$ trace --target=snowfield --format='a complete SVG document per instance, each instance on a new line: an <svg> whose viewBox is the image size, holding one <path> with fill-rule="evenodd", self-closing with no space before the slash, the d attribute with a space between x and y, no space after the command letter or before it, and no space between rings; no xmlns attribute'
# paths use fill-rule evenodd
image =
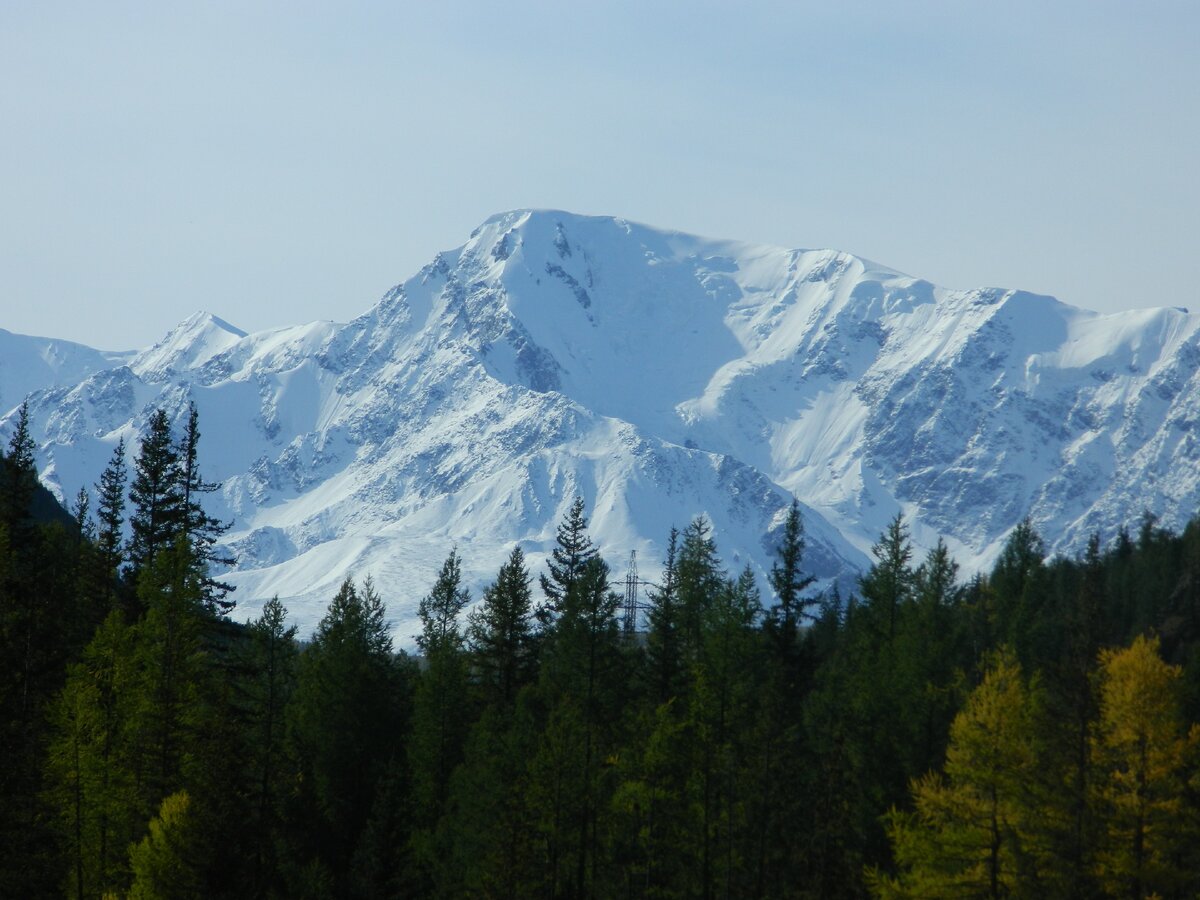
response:
<svg viewBox="0 0 1200 900"><path fill-rule="evenodd" d="M28 395L43 480L61 499L94 482L121 436L132 449L151 411L163 405L181 422L190 400L200 409L202 474L222 485L209 510L229 520L238 616L249 617L277 593L304 630L314 625L343 578L373 576L389 606L399 643L412 643L417 605L451 547L457 543L476 596L518 541L539 569L573 495L585 496L593 535L619 581L633 549L643 576L655 580L668 530L704 513L731 574L750 564L765 585L773 541L792 494L804 504L809 566L824 582L850 587L887 520L902 511L922 549L942 535L967 571L990 565L1010 529L1028 514L1057 553L1075 553L1097 528L1106 542L1148 508L1170 527L1182 526L1200 503L1200 318L1175 308L1102 315L1016 290L949 291L845 253L756 246L657 230L618 219L526 210L496 215L349 324L321 322L249 335L210 314L198 313L141 352L105 353L67 342L0 333L0 407L11 411ZM7 440L12 411L0 423Z"/></svg>

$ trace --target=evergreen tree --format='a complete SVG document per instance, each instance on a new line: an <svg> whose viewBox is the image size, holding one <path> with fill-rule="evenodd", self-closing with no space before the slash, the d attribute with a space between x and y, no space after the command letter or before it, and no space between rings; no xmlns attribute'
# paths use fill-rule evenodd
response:
<svg viewBox="0 0 1200 900"><path fill-rule="evenodd" d="M742 861L752 846L749 817L754 809L754 781L744 762L756 752L754 727L762 679L757 676L759 643L755 629L763 611L753 572L747 566L738 579L728 582L709 604L704 615L702 644L694 671L694 687L690 696L689 718L696 742L691 791L698 814L698 870L700 891L703 896L728 896L750 889L754 882ZM801 762L794 731L774 748L784 758L773 759L773 772L780 777L775 787L787 807L794 801ZM776 835L776 841L795 851L798 844L794 816L785 814L775 820L785 826Z"/></svg>
<svg viewBox="0 0 1200 900"><path fill-rule="evenodd" d="M287 709L289 744L298 769L293 781L298 789L289 799L285 870L286 893L293 896L312 895L314 884L329 884L329 890L347 891L353 859L369 817L376 792L407 727L409 674L393 653L383 602L369 585L360 593L348 579L333 599L300 660L296 687Z"/></svg>
<svg viewBox="0 0 1200 900"><path fill-rule="evenodd" d="M138 677L134 649L135 635L119 611L112 611L96 632L81 660L70 668L66 684L50 709L51 732L46 763L50 795L55 806L61 844L66 849L66 885L68 895L90 897L114 894L125 885L128 874L127 848L144 825L141 806L136 801L136 768L132 754L131 735Z"/></svg>
<svg viewBox="0 0 1200 900"><path fill-rule="evenodd" d="M31 507L37 484L37 474L34 456L36 446L30 433L28 401L24 401L18 410L16 422L0 472L4 475L0 485L3 489L2 515L11 540L16 540L31 527Z"/></svg>
<svg viewBox="0 0 1200 900"><path fill-rule="evenodd" d="M165 411L161 408L152 413L134 465L134 475L130 489L130 499L134 509L130 517L131 537L127 550L131 579L135 583L139 575L152 566L158 553L173 545L182 532L184 513L178 452L172 440L170 422Z"/></svg>
<svg viewBox="0 0 1200 900"><path fill-rule="evenodd" d="M567 597L588 562L596 557L598 552L592 543L587 531L587 520L584 514L584 502L582 496L576 496L568 512L557 528L556 545L553 549L548 564L548 573L540 575L540 585L546 598L545 604L537 609L537 617L543 628L547 627L554 617L560 614Z"/></svg>
<svg viewBox="0 0 1200 900"><path fill-rule="evenodd" d="M261 616L249 625L249 682L247 686L247 718L254 733L249 737L249 759L247 763L249 778L248 804L253 818L252 876L256 895L264 895L274 879L277 865L275 856L291 768L285 740L285 711L295 689L298 654L296 626L286 625L287 609L275 596L264 605Z"/></svg>
<svg viewBox="0 0 1200 900"><path fill-rule="evenodd" d="M665 703L681 692L685 669L683 657L678 590L678 530L672 526L668 539L667 554L663 570L661 584L649 590L648 630L646 650L652 701L657 704Z"/></svg>
<svg viewBox="0 0 1200 900"><path fill-rule="evenodd" d="M420 602L418 612L422 625L422 632L415 637L418 647L428 656L444 649L457 651L462 649L463 638L459 625L459 618L470 601L469 593L462 585L461 558L454 547L443 564L433 588Z"/></svg>
<svg viewBox="0 0 1200 900"><path fill-rule="evenodd" d="M116 589L123 560L122 548L125 507L125 488L127 477L124 439L120 438L96 486L98 527L96 536L98 555L97 588L109 602L110 608L116 599Z"/></svg>
<svg viewBox="0 0 1200 900"><path fill-rule="evenodd" d="M561 612L548 639L538 692L551 711L531 774L541 828L547 832L547 876L550 883L582 897L597 890L601 819L614 786L611 772L600 764L617 748L621 734L625 660L616 615L621 598L608 588L608 565L597 555L588 559L564 596Z"/></svg>
<svg viewBox="0 0 1200 900"><path fill-rule="evenodd" d="M134 626L139 678L135 719L131 724L137 746L137 767L144 820L151 817L164 797L183 788L185 758L192 748L201 727L209 665L204 655L202 641L206 615L188 544L179 538L173 546L158 550L150 567L143 570L138 582L138 600L146 615Z"/></svg>
<svg viewBox="0 0 1200 900"><path fill-rule="evenodd" d="M470 614L468 635L473 661L485 699L490 704L510 709L520 688L531 680L533 668L532 600L530 587L532 580L525 563L524 555L519 545L514 547L507 561L500 569L495 583L486 589L480 606Z"/></svg>
<svg viewBox="0 0 1200 900"><path fill-rule="evenodd" d="M1023 665L1029 666L1036 657L1051 650L1053 640L1047 633L1043 594L1046 582L1044 561L1045 547L1030 519L1026 518L1016 526L1007 539L991 575L990 582L995 595L997 619L996 628L1001 640L1013 647Z"/></svg>
<svg viewBox="0 0 1200 900"><path fill-rule="evenodd" d="M805 543L803 522L798 501L794 498L784 523L783 534L770 575L771 585L776 594L777 604L771 611L768 621L780 642L787 648L794 648L798 627L816 620L816 615L809 610L820 605L818 599L804 596L804 592L815 582L814 576L804 574L801 568Z"/></svg>
<svg viewBox="0 0 1200 900"><path fill-rule="evenodd" d="M694 519L683 532L678 556L677 569L681 637L685 660L691 665L700 646L705 612L708 606L715 600L725 583L725 573L721 566L710 524L705 517L699 516Z"/></svg>
<svg viewBox="0 0 1200 900"><path fill-rule="evenodd" d="M181 500L180 510L182 535L191 545L201 579L206 605L215 612L229 614L236 602L226 599L233 586L212 578L211 571L214 566L233 564L233 558L216 550L216 543L228 530L230 525L206 513L201 504L202 496L219 490L219 485L204 481L200 474L198 464L198 448L200 435L197 410L193 402L189 407L189 414L184 433L176 450L179 466Z"/></svg>
<svg viewBox="0 0 1200 900"><path fill-rule="evenodd" d="M419 611L423 629L416 642L425 655L425 667L418 682L415 698L413 732L410 754L416 791L417 816L427 838L431 835L447 796L451 774L460 760L470 720L467 692L467 678L464 639L458 623L462 612L469 602L469 593L462 587L461 562L456 550L452 550L429 594L420 602ZM422 849L431 859L432 846Z"/></svg>
<svg viewBox="0 0 1200 900"><path fill-rule="evenodd" d="M911 598L913 586L913 572L909 564L912 556L912 550L907 527L898 513L891 521L881 538L871 550L877 560L861 581L861 591L869 607L877 611L875 618L882 621L887 640L891 641L895 634L898 612L902 604Z"/></svg>

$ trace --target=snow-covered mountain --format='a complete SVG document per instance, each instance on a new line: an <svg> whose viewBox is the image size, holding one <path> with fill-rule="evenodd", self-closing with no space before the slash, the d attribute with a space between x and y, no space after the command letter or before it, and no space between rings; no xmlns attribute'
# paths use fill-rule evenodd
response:
<svg viewBox="0 0 1200 900"><path fill-rule="evenodd" d="M888 519L903 511L922 547L943 536L967 568L989 564L1009 530L1028 513L1058 552L1074 552L1096 528L1106 537L1148 508L1175 527L1192 515L1200 498L1200 317L1172 308L1102 315L1015 290L948 291L842 252L784 249L700 238L615 220L544 211L497 214L349 324L323 322L249 335L210 315L197 314L139 354L113 354L0 332L0 372L24 369L23 359L69 357L0 386L5 409L28 393L45 483L63 497L95 481L119 436L133 445L151 410L163 404L180 417L191 399L200 411L203 474L223 484L215 513L230 518L239 611L248 615L277 592L305 627L315 621L345 575L374 575L405 639L414 632L415 604L456 542L475 584L489 580L516 540L540 566L557 524L576 492L586 498L593 534L619 578L635 549L643 574L654 578L669 528L706 514L729 567L764 571L790 495L804 503L811 568L824 579L852 580Z"/></svg>

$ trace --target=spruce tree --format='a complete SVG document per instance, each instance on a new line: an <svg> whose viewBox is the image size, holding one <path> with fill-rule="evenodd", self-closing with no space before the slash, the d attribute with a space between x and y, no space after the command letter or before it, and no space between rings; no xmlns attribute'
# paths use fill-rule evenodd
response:
<svg viewBox="0 0 1200 900"><path fill-rule="evenodd" d="M252 733L248 737L249 757L246 762L249 786L248 797L253 826L250 830L253 837L251 868L256 896L265 894L275 878L277 845L291 770L286 749L285 711L295 689L299 650L296 639L297 627L287 625L287 610L276 596L266 603L259 618L250 623L247 668L246 712Z"/></svg>
<svg viewBox="0 0 1200 900"><path fill-rule="evenodd" d="M128 556L131 580L135 582L142 573L153 565L157 554L173 545L176 538L182 534L184 522L183 492L179 456L171 435L170 422L165 411L160 408L151 415L147 431L142 440L134 466L134 475L130 489L130 500L134 508L130 517L131 537L128 547Z"/></svg>
<svg viewBox="0 0 1200 900"><path fill-rule="evenodd" d="M895 636L898 611L901 605L911 598L913 586L913 572L909 564L912 557L912 549L908 531L901 515L897 514L891 521L884 533L871 550L877 560L861 581L861 591L870 608L876 610L876 621L882 620L882 626L889 642Z"/></svg>
<svg viewBox="0 0 1200 900"><path fill-rule="evenodd" d="M184 538L190 542L201 577L206 605L214 612L228 614L235 605L235 601L226 599L233 586L212 577L211 571L214 566L228 566L234 561L232 557L217 550L216 543L228 530L231 525L205 513L201 502L202 496L219 490L219 485L204 481L200 475L198 463L198 448L200 436L197 410L193 402L189 407L188 421L176 451L179 463L180 489L181 493L180 526Z"/></svg>
<svg viewBox="0 0 1200 900"><path fill-rule="evenodd" d="M532 582L521 547L517 545L499 571L495 583L486 589L480 606L469 616L468 637L474 665L487 703L508 709L514 703L518 690L531 679L533 664L532 603L530 586Z"/></svg>
<svg viewBox="0 0 1200 900"><path fill-rule="evenodd" d="M442 854L436 843L437 823L443 811L449 791L451 775L461 761L471 718L467 685L467 662L459 619L470 597L461 584L461 561L455 549L444 563L432 590L418 605L423 630L416 640L425 657L425 666L418 681L414 698L413 728L409 754L414 784L415 817L418 828L414 835L416 857L424 871L433 877Z"/></svg>
<svg viewBox="0 0 1200 900"><path fill-rule="evenodd" d="M598 554L587 532L587 520L584 514L584 499L577 495L557 530L556 543L547 566L549 571L540 576L540 585L546 598L546 603L537 610L538 619L544 629L561 612L568 594L580 576L585 565Z"/></svg>
<svg viewBox="0 0 1200 900"><path fill-rule="evenodd" d="M685 666L683 657L678 588L678 530L672 526L668 539L667 552L660 585L652 586L649 592L648 630L646 650L651 696L655 704L666 703L681 692Z"/></svg>
<svg viewBox="0 0 1200 900"><path fill-rule="evenodd" d="M34 456L36 447L30 432L28 400L19 407L14 431L10 439L0 472L3 476L0 486L3 490L0 512L10 535L10 540L19 541L31 526L31 506L37 485L37 474Z"/></svg>
<svg viewBox="0 0 1200 900"><path fill-rule="evenodd" d="M802 625L816 620L816 615L809 610L819 606L819 599L805 596L804 592L813 584L816 578L801 571L805 542L803 521L798 501L793 499L784 524L783 534L770 575L771 585L776 595L777 604L771 611L769 621L778 638L785 646L790 647L795 643L797 631Z"/></svg>
<svg viewBox="0 0 1200 900"><path fill-rule="evenodd" d="M99 579L110 596L114 596L115 588L122 562L123 528L125 517L125 488L128 477L124 439L120 438L96 486L98 523L96 540L99 554Z"/></svg>
<svg viewBox="0 0 1200 900"><path fill-rule="evenodd" d="M348 578L328 607L299 663L296 687L287 709L289 744L297 764L285 840L284 879L288 896L313 896L313 883L326 882L329 891L345 895L349 890L353 858L372 810L374 799L393 754L402 742L409 707L408 672L394 654L383 601L368 583L360 592Z"/></svg>
<svg viewBox="0 0 1200 900"><path fill-rule="evenodd" d="M690 666L700 645L705 611L725 585L725 574L718 557L711 525L705 517L699 515L684 529L678 555L677 569L680 618L680 630L685 663Z"/></svg>

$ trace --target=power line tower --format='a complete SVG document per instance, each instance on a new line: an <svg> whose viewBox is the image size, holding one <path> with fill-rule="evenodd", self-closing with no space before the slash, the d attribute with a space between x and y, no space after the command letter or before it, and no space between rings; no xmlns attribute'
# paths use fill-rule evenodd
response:
<svg viewBox="0 0 1200 900"><path fill-rule="evenodd" d="M638 602L638 589L639 581L636 556L636 549L631 551L626 580L623 613L623 631L626 636L630 636L636 631Z"/></svg>

